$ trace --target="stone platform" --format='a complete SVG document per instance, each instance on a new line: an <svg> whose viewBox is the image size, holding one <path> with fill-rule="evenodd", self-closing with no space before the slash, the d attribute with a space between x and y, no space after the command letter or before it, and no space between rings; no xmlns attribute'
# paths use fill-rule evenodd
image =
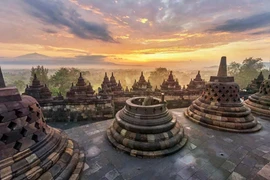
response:
<svg viewBox="0 0 270 180"><path fill-rule="evenodd" d="M178 117L179 121L184 127L185 132L189 139L185 147L178 152L169 156L151 159L147 158L141 158L133 157L114 148L107 139L106 134L106 130L111 124L113 120L104 121L72 128L65 130L69 137L77 141L80 145L84 147L86 156L86 161L81 179L86 180L90 179L115 180L128 179L137 180L179 179L177 180L190 179L212 179L216 180L231 179L270 179L270 123L266 120L258 118L263 127L261 131L248 134L244 134L225 132L203 127L186 119L183 114L186 109L175 109L171 111Z"/></svg>

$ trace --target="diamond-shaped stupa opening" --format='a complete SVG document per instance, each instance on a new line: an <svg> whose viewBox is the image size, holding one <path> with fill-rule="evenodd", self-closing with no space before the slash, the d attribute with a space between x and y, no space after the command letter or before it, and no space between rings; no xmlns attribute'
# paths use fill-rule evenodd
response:
<svg viewBox="0 0 270 180"><path fill-rule="evenodd" d="M8 137L6 134L3 134L0 140L1 141L5 143L7 143Z"/></svg>
<svg viewBox="0 0 270 180"><path fill-rule="evenodd" d="M38 135L34 134L32 136L32 140L35 140L33 141L38 142L39 140L38 139Z"/></svg>
<svg viewBox="0 0 270 180"><path fill-rule="evenodd" d="M35 128L40 129L40 125L37 121L35 124Z"/></svg>
<svg viewBox="0 0 270 180"><path fill-rule="evenodd" d="M36 112L37 117L40 118L40 112Z"/></svg>
<svg viewBox="0 0 270 180"><path fill-rule="evenodd" d="M2 123L4 119L4 116L0 115L0 123Z"/></svg>
<svg viewBox="0 0 270 180"><path fill-rule="evenodd" d="M27 115L26 122L30 123L32 119L32 118L28 116Z"/></svg>
<svg viewBox="0 0 270 180"><path fill-rule="evenodd" d="M23 115L22 111L18 110L15 110L15 115L18 117L22 117Z"/></svg>
<svg viewBox="0 0 270 180"><path fill-rule="evenodd" d="M11 121L8 126L9 129L14 130L17 125L16 123Z"/></svg>
<svg viewBox="0 0 270 180"><path fill-rule="evenodd" d="M19 151L20 151L20 149L22 145L23 144L17 141L16 142L13 148Z"/></svg>
<svg viewBox="0 0 270 180"><path fill-rule="evenodd" d="M23 135L21 136L26 136L27 130L27 129L23 127L20 133Z"/></svg>

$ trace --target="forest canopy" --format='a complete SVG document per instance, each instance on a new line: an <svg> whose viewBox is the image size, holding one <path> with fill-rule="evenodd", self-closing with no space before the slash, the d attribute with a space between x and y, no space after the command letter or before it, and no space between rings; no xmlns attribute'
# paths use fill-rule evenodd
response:
<svg viewBox="0 0 270 180"><path fill-rule="evenodd" d="M265 69L264 68L263 60L261 58L257 58L249 57L249 58L244 59L242 63L232 62L228 65L228 73L230 76L234 76L235 80L239 85L241 89L242 89L246 88L249 83L251 83L251 79L252 80L258 76L261 71L263 72L264 77L268 77L269 73L269 70Z"/></svg>
<svg viewBox="0 0 270 180"><path fill-rule="evenodd" d="M105 71L104 69L86 69L68 68L64 67L59 69L49 69L42 66L35 66L30 70L23 70L5 71L3 72L8 85L14 85L18 88L21 93L23 93L27 84L31 84L34 75L35 73L42 84L46 84L52 92L55 97L59 93L65 96L66 92L70 89L72 83L76 84L81 71L86 83L90 82L96 92L101 85L104 77ZM262 71L265 78L269 76L269 72L264 66L264 64L261 58L255 58L252 57L244 59L242 63L235 62L231 62L228 66L228 74L235 77L235 81L239 84L240 88L242 89L246 88L249 83L255 78L259 75L260 71ZM117 81L120 80L123 88L125 89L127 85L130 90L135 80L138 80L140 76L141 70L137 69L111 69L106 71L110 78L112 71ZM171 70L164 67L160 67L152 70L145 70L144 73L145 79L148 80L149 79L154 91L155 87L159 88L163 81L168 79L168 75ZM173 75L175 79L178 79L179 83L182 87L188 84L191 79L195 78L198 70L189 71L185 71L173 70ZM217 68L209 70L203 69L201 71L202 80L208 81L210 76L215 75L217 71Z"/></svg>

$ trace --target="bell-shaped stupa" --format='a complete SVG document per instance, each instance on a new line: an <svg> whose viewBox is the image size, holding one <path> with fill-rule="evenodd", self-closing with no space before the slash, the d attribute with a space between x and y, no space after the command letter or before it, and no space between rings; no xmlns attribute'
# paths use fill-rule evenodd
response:
<svg viewBox="0 0 270 180"><path fill-rule="evenodd" d="M256 93L250 96L249 97L245 102L245 103L252 111L252 113L254 113L268 119L270 118L270 74L268 78L268 79L263 81L259 89L259 92Z"/></svg>
<svg viewBox="0 0 270 180"><path fill-rule="evenodd" d="M221 60L217 76L210 76L210 82L207 83L204 90L202 94L199 98L192 102L191 106L189 106L185 112L186 117L195 122L201 125L212 128L220 130L243 133L248 132L253 132L257 131L261 129L261 124L257 122L257 121L251 113L251 110L243 105L240 98L239 91L239 85L234 82L234 77L227 76L227 68L226 57L222 57Z"/></svg>
<svg viewBox="0 0 270 180"><path fill-rule="evenodd" d="M30 96L21 96L15 87L6 87L4 81L1 71L0 72L0 179L39 179L43 180L52 179L78 179L84 164L84 152L81 150L76 142L68 138L65 133L57 129L55 129L47 125L44 119L40 106L36 100Z"/></svg>
<svg viewBox="0 0 270 180"><path fill-rule="evenodd" d="M133 156L150 157L154 157L168 155L173 153L179 150L184 146L187 141L187 137L185 136L183 127L177 120L168 110L166 104L164 100L164 95L161 101L159 98L147 97L136 97L128 99L125 106L122 110L118 111L112 124L107 131L107 135L109 140L115 147L128 153Z"/></svg>

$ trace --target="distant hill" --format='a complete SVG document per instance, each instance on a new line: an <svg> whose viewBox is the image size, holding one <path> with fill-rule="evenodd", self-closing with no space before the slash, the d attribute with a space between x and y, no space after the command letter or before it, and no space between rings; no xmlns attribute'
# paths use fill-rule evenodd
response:
<svg viewBox="0 0 270 180"><path fill-rule="evenodd" d="M29 53L31 54L22 55L17 57L17 58L22 59L41 59L50 58L48 56L37 53Z"/></svg>
<svg viewBox="0 0 270 180"><path fill-rule="evenodd" d="M100 55L89 55L85 56L65 57L52 57L37 53L30 53L28 54L23 55L16 57L8 57L0 58L0 63L1 65L26 66L35 66L39 65L48 66L73 66L71 67L78 66L82 65L81 66L85 65L90 66L94 65L99 66L122 66L119 64L117 64L113 62L106 61L106 56Z"/></svg>
<svg viewBox="0 0 270 180"><path fill-rule="evenodd" d="M218 69L219 66L215 65L217 66L213 66L203 67L206 69Z"/></svg>

